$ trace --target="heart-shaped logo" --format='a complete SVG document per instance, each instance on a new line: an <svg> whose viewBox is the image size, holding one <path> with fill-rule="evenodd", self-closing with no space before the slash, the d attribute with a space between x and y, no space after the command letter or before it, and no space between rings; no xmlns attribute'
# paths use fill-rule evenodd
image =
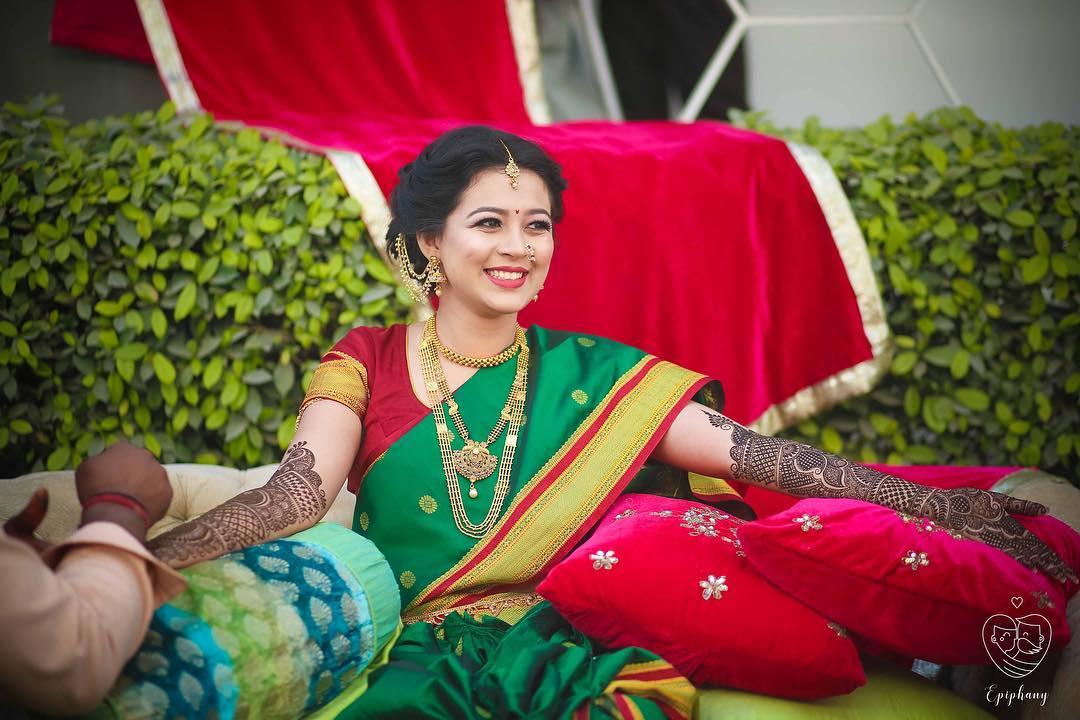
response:
<svg viewBox="0 0 1080 720"><path fill-rule="evenodd" d="M1022 597L1018 596L1013 596L1011 599L1011 603L1013 607L1018 609L1020 605L1021 605L1023 601Z"/></svg>
<svg viewBox="0 0 1080 720"><path fill-rule="evenodd" d="M1034 671L1046 655L1051 645L1052 628L1047 618L1034 612L1018 618L999 613L988 617L982 628L982 638L984 646L990 659L999 670L1011 678L1017 679L1025 677Z"/></svg>

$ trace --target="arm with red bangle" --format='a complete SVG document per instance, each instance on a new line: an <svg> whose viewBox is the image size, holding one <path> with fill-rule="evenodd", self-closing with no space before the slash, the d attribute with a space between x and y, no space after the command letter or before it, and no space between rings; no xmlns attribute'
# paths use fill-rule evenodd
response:
<svg viewBox="0 0 1080 720"><path fill-rule="evenodd" d="M0 706L15 706L45 714L66 714L91 711L111 687L123 665L139 646L154 608L183 587L183 579L153 557L142 544L148 525L163 515L172 493L163 468L145 451L121 442L82 464L76 472L76 487L85 504L80 528L62 543L49 548L31 535L45 516L48 494L41 488L23 511L6 523L0 542L0 631L5 641L5 651L0 656Z"/></svg>

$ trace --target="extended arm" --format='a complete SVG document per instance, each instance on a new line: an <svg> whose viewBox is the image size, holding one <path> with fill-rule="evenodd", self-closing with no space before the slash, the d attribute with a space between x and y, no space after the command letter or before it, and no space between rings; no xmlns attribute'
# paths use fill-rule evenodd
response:
<svg viewBox="0 0 1080 720"><path fill-rule="evenodd" d="M329 400L321 400L310 405L303 414L293 442L285 452L279 467L264 486L241 493L202 515L153 539L148 546L157 556L174 567L183 567L259 543L289 535L312 526L322 518L342 487L358 450L361 436L361 424L356 414L346 406Z"/></svg>
<svg viewBox="0 0 1080 720"><path fill-rule="evenodd" d="M653 456L666 463L711 476L745 481L797 497L826 497L856 499L878 504L908 515L927 517L956 532L1006 551L1028 565L1060 577L1073 573L1050 548L1008 514L1039 515L1047 509L1038 503L975 488L943 489L920 485L795 441L761 435L706 407L692 401L680 413Z"/></svg>

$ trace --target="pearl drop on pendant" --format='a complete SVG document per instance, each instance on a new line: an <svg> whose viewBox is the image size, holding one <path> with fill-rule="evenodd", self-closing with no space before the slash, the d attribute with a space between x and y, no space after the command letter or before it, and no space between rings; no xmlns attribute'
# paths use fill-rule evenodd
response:
<svg viewBox="0 0 1080 720"><path fill-rule="evenodd" d="M473 487L470 487L469 494L468 492L470 498L474 499L478 497L478 492L474 485Z"/></svg>

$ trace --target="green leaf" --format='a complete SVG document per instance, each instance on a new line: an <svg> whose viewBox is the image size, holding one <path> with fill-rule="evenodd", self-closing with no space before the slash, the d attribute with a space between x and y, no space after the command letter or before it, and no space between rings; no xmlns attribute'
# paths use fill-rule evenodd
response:
<svg viewBox="0 0 1080 720"><path fill-rule="evenodd" d="M966 408L979 412L986 411L990 405L990 397L984 392L976 388L966 387L962 387L955 390L955 397Z"/></svg>
<svg viewBox="0 0 1080 720"><path fill-rule="evenodd" d="M69 447L61 446L53 450L48 457L46 461L46 469L50 471L58 471L67 468L71 457L71 451Z"/></svg>
<svg viewBox="0 0 1080 720"><path fill-rule="evenodd" d="M272 374L263 369L256 369L247 372L242 377L243 382L249 385L260 385L272 381Z"/></svg>
<svg viewBox="0 0 1080 720"><path fill-rule="evenodd" d="M280 396L285 396L291 390L295 382L295 372L291 365L282 364L275 368L273 375L273 380L275 388Z"/></svg>
<svg viewBox="0 0 1080 720"><path fill-rule="evenodd" d="M923 355L924 359L930 364L938 367L947 368L951 366L955 357L961 349L954 344L949 345L932 347L926 350Z"/></svg>
<svg viewBox="0 0 1080 720"><path fill-rule="evenodd" d="M20 418L10 421L9 426L13 432L22 435L28 435L34 430L28 421Z"/></svg>
<svg viewBox="0 0 1080 720"><path fill-rule="evenodd" d="M953 357L950 364L950 371L953 377L957 379L962 379L968 374L970 361L970 354L965 350L959 349Z"/></svg>
<svg viewBox="0 0 1080 720"><path fill-rule="evenodd" d="M110 188L106 194L106 199L112 203L119 203L127 199L130 193L130 189L126 187L116 186L117 187Z"/></svg>
<svg viewBox="0 0 1080 720"><path fill-rule="evenodd" d="M160 308L155 307L151 312L150 321L151 329L154 335L160 340L164 338L168 329L168 323L165 315Z"/></svg>
<svg viewBox="0 0 1080 720"><path fill-rule="evenodd" d="M843 452L843 443L841 438L837 431L831 427L825 427L822 431L821 439L822 445L822 449L833 454L839 454Z"/></svg>
<svg viewBox="0 0 1080 720"><path fill-rule="evenodd" d="M905 375L911 371L918 358L917 354L913 351L904 351L896 355L892 363L891 370L892 374L897 375Z"/></svg>
<svg viewBox="0 0 1080 720"><path fill-rule="evenodd" d="M199 206L192 202L188 201L179 201L173 203L171 209L173 215L180 218L189 220L200 216L200 210Z"/></svg>
<svg viewBox="0 0 1080 720"><path fill-rule="evenodd" d="M115 352L116 358L132 361L139 360L146 355L148 348L144 343L130 343L119 347Z"/></svg>
<svg viewBox="0 0 1080 720"><path fill-rule="evenodd" d="M1035 222L1034 216L1029 212L1025 210L1016 210L1006 214L1005 219L1010 223L1018 227L1031 227Z"/></svg>
<svg viewBox="0 0 1080 720"><path fill-rule="evenodd" d="M171 384L175 382L176 376L176 371L175 367L169 358L160 353L155 353L152 358L152 364L154 372L160 382L166 384Z"/></svg>
<svg viewBox="0 0 1080 720"><path fill-rule="evenodd" d="M215 355L204 368L202 378L203 387L209 390L213 388L220 379L224 368L222 360L220 356Z"/></svg>
<svg viewBox="0 0 1080 720"><path fill-rule="evenodd" d="M177 301L174 313L174 317L176 321L182 320L190 314L195 304L197 294L196 285L192 284L188 284L182 289Z"/></svg>
<svg viewBox="0 0 1080 720"><path fill-rule="evenodd" d="M916 417L919 413L921 406L921 397L918 389L914 386L908 386L904 395L904 406L905 414L909 417Z"/></svg>
<svg viewBox="0 0 1080 720"><path fill-rule="evenodd" d="M228 411L224 408L219 408L209 415L206 419L204 425L207 430L216 430L222 427L228 419Z"/></svg>
<svg viewBox="0 0 1080 720"><path fill-rule="evenodd" d="M947 155L943 149L928 138L922 141L921 148L924 155L932 164L939 174L944 174L948 165L948 159Z"/></svg>
<svg viewBox="0 0 1080 720"><path fill-rule="evenodd" d="M878 413L871 413L869 419L873 428L879 435L890 436L896 432L897 428L897 424L896 420L889 416Z"/></svg>
<svg viewBox="0 0 1080 720"><path fill-rule="evenodd" d="M1020 264L1022 278L1025 284L1031 285L1040 282L1046 275L1050 267L1050 262L1048 257L1044 255L1038 255L1021 261Z"/></svg>
<svg viewBox="0 0 1080 720"><path fill-rule="evenodd" d="M295 432L296 416L289 416L284 419L277 428L276 434L276 439L279 449L283 450L287 448L291 442Z"/></svg>

